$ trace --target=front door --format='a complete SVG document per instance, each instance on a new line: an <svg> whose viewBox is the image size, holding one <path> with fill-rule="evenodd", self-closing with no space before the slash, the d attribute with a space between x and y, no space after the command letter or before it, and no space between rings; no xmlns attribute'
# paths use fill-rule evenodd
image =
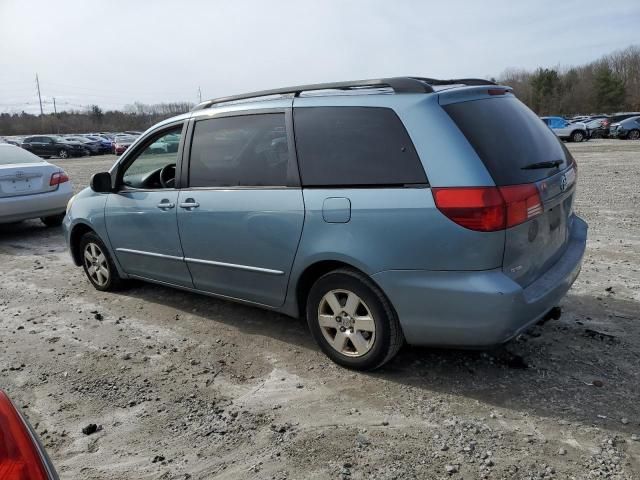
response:
<svg viewBox="0 0 640 480"><path fill-rule="evenodd" d="M175 187L176 165L179 160L179 152L158 152L156 146L165 136L182 135L182 124L152 135L123 160L122 171L118 172L117 193L109 194L105 209L105 218L108 235L116 256L123 269L129 274L176 285L189 287L193 286L190 274L184 260L178 232L176 212L178 200L178 191Z"/></svg>
<svg viewBox="0 0 640 480"><path fill-rule="evenodd" d="M284 301L290 272L301 234L304 218L304 203L293 158L294 150L285 120L285 110L279 110L271 113L266 113L200 120L195 123L190 155L188 187L180 191L178 201L178 222L184 255L196 288L217 294L271 306L280 306Z"/></svg>
<svg viewBox="0 0 640 480"><path fill-rule="evenodd" d="M36 155L40 156L53 155L49 153L47 148L50 141L50 139L46 137L35 137L29 142L30 146L29 150Z"/></svg>

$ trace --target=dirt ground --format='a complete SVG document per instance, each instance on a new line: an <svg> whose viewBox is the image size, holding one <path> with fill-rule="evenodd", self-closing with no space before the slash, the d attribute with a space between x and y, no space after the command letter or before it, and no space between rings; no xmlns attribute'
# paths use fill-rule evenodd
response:
<svg viewBox="0 0 640 480"><path fill-rule="evenodd" d="M598 140L569 146L579 164L577 211L590 225L588 250L581 275L562 303L562 318L539 325L498 351L482 352L404 348L393 362L375 373L354 373L332 364L313 343L304 322L261 310L147 284L137 284L118 294L96 292L68 257L60 228L48 229L37 221L0 226L0 384L34 423L63 479L384 479L439 478L543 479L640 479L640 142ZM115 156L52 161L66 169L78 189L86 185L91 174L111 166ZM89 436L81 431L90 423L103 427Z"/></svg>

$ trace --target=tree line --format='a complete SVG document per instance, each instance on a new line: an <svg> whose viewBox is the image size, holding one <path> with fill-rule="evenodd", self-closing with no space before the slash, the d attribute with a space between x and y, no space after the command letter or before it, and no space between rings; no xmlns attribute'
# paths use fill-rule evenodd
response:
<svg viewBox="0 0 640 480"><path fill-rule="evenodd" d="M519 69L508 69L498 78L499 82L514 88L514 94L539 115L562 115L612 113L624 111L640 111L640 46L631 46L626 49L614 52L585 65L573 67L539 68L534 71Z"/></svg>
<svg viewBox="0 0 640 480"><path fill-rule="evenodd" d="M114 110L104 111L97 105L91 105L84 111L65 111L55 114L35 115L24 112L20 113L0 113L0 135L51 134L103 132L118 132L128 130L135 130L142 131L162 120L188 111L193 108L194 104L187 102L174 102L148 105L140 103L126 106L122 111Z"/></svg>

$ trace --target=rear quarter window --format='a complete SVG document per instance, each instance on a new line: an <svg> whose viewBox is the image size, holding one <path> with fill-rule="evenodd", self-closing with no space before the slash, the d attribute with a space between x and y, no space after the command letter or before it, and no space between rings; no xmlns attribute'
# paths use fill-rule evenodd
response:
<svg viewBox="0 0 640 480"><path fill-rule="evenodd" d="M558 138L535 113L514 97L484 99L448 104L443 107L475 150L497 185L501 186L536 182L554 174L573 163L571 155ZM535 169L531 170L522 168L535 163L544 162L558 160L564 162L557 168Z"/></svg>
<svg viewBox="0 0 640 480"><path fill-rule="evenodd" d="M296 107L294 111L294 125L297 151L302 184L307 187L368 186L400 186L410 184L427 184L427 178L414 146L401 121L392 109L373 107Z"/></svg>

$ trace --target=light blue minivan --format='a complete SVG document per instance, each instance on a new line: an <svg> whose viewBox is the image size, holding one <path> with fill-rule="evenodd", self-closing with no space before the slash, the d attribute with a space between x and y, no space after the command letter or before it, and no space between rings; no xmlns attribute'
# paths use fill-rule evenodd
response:
<svg viewBox="0 0 640 480"><path fill-rule="evenodd" d="M145 131L109 171L94 175L89 187L70 200L64 225L71 256L97 289L105 291L121 287L127 279L139 279L271 309L295 317L306 317L312 334L324 352L337 363L353 369L375 369L391 359L405 342L416 345L486 347L505 342L539 320L563 298L580 271L588 226L572 212L576 188L576 164L570 153L537 116L512 95L511 88L476 79L440 80L412 77L301 86L246 94L204 102L188 113L162 122Z"/></svg>

